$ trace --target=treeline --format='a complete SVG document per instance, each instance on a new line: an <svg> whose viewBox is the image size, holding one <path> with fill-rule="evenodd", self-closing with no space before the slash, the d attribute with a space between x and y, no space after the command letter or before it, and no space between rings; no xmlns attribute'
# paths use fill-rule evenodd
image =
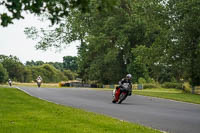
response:
<svg viewBox="0 0 200 133"><path fill-rule="evenodd" d="M148 82L157 82L161 83L168 82L179 82L188 81L193 86L200 85L200 67L199 69L200 59L200 4L198 0L176 0L178 1L170 0L136 0L132 1L128 0L118 0L114 8L110 11L106 9L102 9L102 13L92 8L90 13L83 14L75 10L68 18L65 29L68 23L72 25L70 30L72 34L78 33L77 39L82 40L79 52L79 65L80 75L85 80L94 80L106 84L118 83L119 79L125 76L125 74L130 73L133 75L133 82L135 83L142 79ZM91 3L91 7L98 7L99 3ZM76 28L78 24L80 27Z"/></svg>
<svg viewBox="0 0 200 133"><path fill-rule="evenodd" d="M79 76L86 82L91 80L99 83L108 84L118 83L116 82L130 72L133 76L133 81L137 83L139 79L149 82L155 81L160 83L167 82L176 82L189 81L192 86L200 85L200 70L199 68L200 62L200 5L199 0L126 0L116 0L114 6L107 6L96 0L88 1L89 11L84 13L76 9L70 9L65 21L63 18L61 23L53 30L47 30L43 29L39 32L33 28L26 29L26 34L31 37L39 36L41 41L38 43L37 48L46 49L49 47L58 47L60 42L68 44L78 39L81 43L79 49L78 62ZM35 34L40 33L42 34L35 35Z"/></svg>
<svg viewBox="0 0 200 133"><path fill-rule="evenodd" d="M63 61L62 63L58 62L53 62L33 61L27 61L25 64L21 63L19 59L15 56L9 55L11 56L0 55L0 83L3 83L7 81L8 79L9 78L14 81L21 82L32 82L40 75L43 79L43 81L47 83L52 82L57 82L71 80L75 79L77 76L77 72L76 74L77 68L77 62L76 64L77 57L67 56L63 57Z"/></svg>

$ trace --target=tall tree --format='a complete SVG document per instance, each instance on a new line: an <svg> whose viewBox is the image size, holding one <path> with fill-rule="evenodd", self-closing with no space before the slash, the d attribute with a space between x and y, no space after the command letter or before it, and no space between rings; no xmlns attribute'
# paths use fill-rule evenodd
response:
<svg viewBox="0 0 200 133"><path fill-rule="evenodd" d="M186 77L184 77L189 79L191 84L194 88L195 85L200 85L200 71L199 67L200 63L200 1L198 0L179 0L173 1L175 0L169 0L168 7L169 8L170 20L172 26L171 29L172 50L171 54L171 58L179 64L179 66L183 66L182 69L186 73Z"/></svg>
<svg viewBox="0 0 200 133"><path fill-rule="evenodd" d="M66 69L73 71L77 71L78 67L77 62L77 57L76 56L72 57L74 56L64 56L63 59L63 68Z"/></svg>
<svg viewBox="0 0 200 133"><path fill-rule="evenodd" d="M9 78L14 79L18 81L23 82L24 80L24 75L23 75L25 68L24 66L19 60L16 56L11 56L12 55L8 56L0 56L0 63L2 63L4 68L6 68L7 72L8 72Z"/></svg>

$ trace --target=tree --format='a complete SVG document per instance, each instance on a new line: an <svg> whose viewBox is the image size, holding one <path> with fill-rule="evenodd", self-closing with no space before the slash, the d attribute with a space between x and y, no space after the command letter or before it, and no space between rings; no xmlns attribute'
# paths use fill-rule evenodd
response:
<svg viewBox="0 0 200 133"><path fill-rule="evenodd" d="M61 71L63 71L63 63L61 62L46 62L40 61L36 61L30 60L32 61L26 61L25 65L28 66L40 66L44 64L48 64L52 65L57 69Z"/></svg>
<svg viewBox="0 0 200 133"><path fill-rule="evenodd" d="M97 9L102 5L96 0L88 2L87 7L91 10L83 14L80 10L74 9L70 10L68 16L54 30L47 31L43 31L44 36L37 46L37 48L44 49L54 46L59 48L62 43L68 44L78 39L81 43L79 50L78 63L80 76L85 80L94 80L103 83L114 83L122 76L129 71L136 75L136 77L148 75L160 82L170 81L173 77L178 81L182 78L189 81L193 87L200 84L200 71L199 67L200 63L200 5L199 0L147 0L136 0L132 1L128 0L117 0L111 11L104 8L100 11ZM38 33L33 30L29 33ZM148 53L143 54L146 50ZM142 71L137 71L138 68Z"/></svg>
<svg viewBox="0 0 200 133"><path fill-rule="evenodd" d="M77 76L78 75L70 70L64 70L63 73L69 80L75 80Z"/></svg>
<svg viewBox="0 0 200 133"><path fill-rule="evenodd" d="M8 74L6 70L0 62L0 83L4 83L8 78Z"/></svg>
<svg viewBox="0 0 200 133"><path fill-rule="evenodd" d="M132 37L134 42L136 43L135 47L132 48L132 57L128 59L130 59L130 65L128 65L128 68L129 72L133 72L132 74L136 77L135 81L141 76L144 78L148 78L148 76L155 79L156 81L160 82L169 81L171 76L173 76L171 66L172 62L169 62L169 43L171 42L169 38L169 33L170 29L169 18L166 5L166 1L159 0L149 1L141 0L143 1L138 1L138 5L135 8L136 11L135 15L138 18L134 20L137 22L132 28L135 26L135 29L131 31L136 31L135 36ZM138 41L134 38L139 38L140 40Z"/></svg>
<svg viewBox="0 0 200 133"><path fill-rule="evenodd" d="M144 57L148 57L147 56L149 51L147 47L143 46L139 46L133 49L132 50L133 56L132 60L128 66L128 72L132 74L133 76L133 82L137 82L139 78L145 78L143 79L147 80L151 77L149 77L149 73L148 60Z"/></svg>
<svg viewBox="0 0 200 133"><path fill-rule="evenodd" d="M23 11L29 12L33 14L39 15L44 14L48 14L48 19L50 19L53 25L56 21L57 22L64 17L68 16L69 12L70 12L71 8L75 8L83 12L85 12L89 11L89 3L94 2L91 0L2 0L0 3L0 8L4 8L8 10L7 11L2 13L0 13L1 23L2 26L6 26L9 24L13 23L13 20L16 19L23 19ZM99 5L98 9L100 10L103 8L108 8L106 9L112 8L112 7L115 2L115 0L103 1L105 0L100 0L98 1Z"/></svg>
<svg viewBox="0 0 200 133"><path fill-rule="evenodd" d="M99 3L95 0L89 4L90 12L84 14L78 10L72 10L68 16L65 21L53 30L47 31L42 30L43 35L41 40L38 44L36 48L45 49L52 46L56 47L60 47L61 43L56 42L61 42L67 44L78 39L81 43L79 50L78 63L79 69L78 71L80 75L85 81L90 80L94 80L101 83L116 83L120 79L128 72L127 68L131 62L135 59L132 54L131 49L136 47L138 45L145 45L149 47L160 38L160 34L164 34L161 30L166 26L163 20L165 16L165 12L163 4L161 4L161 0L135 0L137 1L122 0L116 1L116 5L111 12L105 9L100 12L96 10L99 5ZM34 34L38 32L33 29L27 29L26 33L34 38ZM158 20L155 22L153 21Z"/></svg>
<svg viewBox="0 0 200 133"><path fill-rule="evenodd" d="M56 68L49 64L44 64L40 66L29 66L30 71L31 69L33 80L37 80L36 79L40 74L41 78L42 76L43 82L49 83L50 82L58 82L64 80L64 81L68 79L63 73L63 72L60 71L56 69Z"/></svg>
<svg viewBox="0 0 200 133"><path fill-rule="evenodd" d="M77 57L76 56L72 57L74 56L64 56L63 59L63 68L66 69L73 71L77 71L78 67L77 62Z"/></svg>
<svg viewBox="0 0 200 133"><path fill-rule="evenodd" d="M170 20L172 26L171 29L171 38L172 42L171 49L171 60L172 60L181 66L183 66L182 68L183 72L187 73L185 78L189 80L192 86L200 85L200 72L199 68L200 62L200 14L200 4L199 0L179 0L175 1L173 0L169 0L168 7L169 8Z"/></svg>
<svg viewBox="0 0 200 133"><path fill-rule="evenodd" d="M26 83L33 81L31 69L29 67L25 67L23 75L24 75L24 81L22 82L28 82Z"/></svg>
<svg viewBox="0 0 200 133"><path fill-rule="evenodd" d="M23 82L24 80L24 74L23 76L25 68L24 66L19 60L16 56L2 56L4 55L0 56L0 63L2 63L4 68L6 68L7 72L8 72L9 78L13 79L17 81Z"/></svg>
<svg viewBox="0 0 200 133"><path fill-rule="evenodd" d="M126 21L122 20L127 17L122 8L118 7L112 11L114 12L107 12L101 13L94 10L83 19L80 20L85 28L87 32L83 38L84 40L79 49L79 72L81 76L84 80L92 80L96 81L100 83L108 84L115 83L125 75L126 67L125 63L123 59L124 54L127 47L124 47L123 44L128 44L126 38L123 34L125 32L123 26L125 26ZM96 6L98 5L93 5Z"/></svg>
<svg viewBox="0 0 200 133"><path fill-rule="evenodd" d="M45 64L43 61L36 61L30 60L32 61L26 61L25 65L26 63L26 66L39 66Z"/></svg>
<svg viewBox="0 0 200 133"><path fill-rule="evenodd" d="M135 61L135 59L139 59L132 55L131 49L136 47L140 45L145 45L149 47L154 43L158 41L162 34L165 33L161 31L166 27L163 15L164 16L165 10L164 6L160 2L162 1L130 1L122 0L118 2L116 8L111 12L107 12L103 14L94 11L88 19L89 21L85 21L91 25L87 27L88 30L86 35L87 35L85 42L80 48L80 57L79 66L83 72L79 72L83 77L88 78L94 80L99 80L104 83L115 83L128 72L133 72L132 74L136 74L132 71L138 65L133 63L139 63L146 73L145 75L148 75L148 70L142 60ZM142 75L138 73L137 77ZM151 14L154 10L153 15ZM101 22L98 21L101 20Z"/></svg>
<svg viewBox="0 0 200 133"><path fill-rule="evenodd" d="M61 71L65 70L64 69L63 66L63 62L46 62L46 64L49 64L53 66L57 69Z"/></svg>

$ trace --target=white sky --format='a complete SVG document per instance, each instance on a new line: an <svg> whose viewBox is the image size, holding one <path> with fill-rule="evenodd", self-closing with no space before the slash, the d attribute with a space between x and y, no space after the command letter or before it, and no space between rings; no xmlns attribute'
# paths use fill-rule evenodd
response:
<svg viewBox="0 0 200 133"><path fill-rule="evenodd" d="M25 19L19 20L14 21L14 24L10 24L9 26L4 28L0 25L0 55L10 55L17 56L20 60L21 62L26 63L24 62L33 60L36 61L41 60L45 62L50 62L48 61L57 62L62 62L63 56L76 56L77 54L77 50L78 42L73 43L68 46L63 50L60 52L54 52L56 51L52 49L46 51L36 50L34 46L35 46L37 42L30 39L27 39L25 33L24 35L24 31L25 27L30 27L32 26L40 28L41 27L46 27L48 24L48 22L42 22L38 20L38 18L32 15L26 15Z"/></svg>

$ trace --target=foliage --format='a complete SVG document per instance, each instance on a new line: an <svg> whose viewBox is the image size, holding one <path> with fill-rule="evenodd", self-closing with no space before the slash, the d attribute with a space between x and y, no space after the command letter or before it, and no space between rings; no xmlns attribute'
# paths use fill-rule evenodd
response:
<svg viewBox="0 0 200 133"><path fill-rule="evenodd" d="M42 77L43 81L47 83L50 82L58 82L63 80L67 80L67 79L62 72L61 72L52 66L53 65L48 64L44 64L40 66L36 66L30 67L30 68L32 72L33 80L37 80L35 79L40 75Z"/></svg>
<svg viewBox="0 0 200 133"><path fill-rule="evenodd" d="M53 66L57 69L61 71L63 71L64 68L63 65L64 67L63 62L47 62L44 64L49 64Z"/></svg>
<svg viewBox="0 0 200 133"><path fill-rule="evenodd" d="M130 63L128 67L129 74L130 72L133 76L133 82L137 82L141 76L142 78L143 76L144 80L149 78L148 71L146 66L145 63L144 64L141 60L141 58L139 58L139 56L133 60L134 61Z"/></svg>
<svg viewBox="0 0 200 133"><path fill-rule="evenodd" d="M159 88L160 86L158 84L146 83L144 85L143 83L143 88L146 89Z"/></svg>
<svg viewBox="0 0 200 133"><path fill-rule="evenodd" d="M7 56L1 55L0 58L0 63L2 63L4 68L7 70L9 77L10 78L17 81L22 82L24 82L25 79L24 78L25 68L24 66L19 60L16 56Z"/></svg>
<svg viewBox="0 0 200 133"><path fill-rule="evenodd" d="M67 78L67 79L72 80L74 80L77 76L78 75L70 70L64 70L63 73Z"/></svg>
<svg viewBox="0 0 200 133"><path fill-rule="evenodd" d="M94 11L89 17L90 26L88 27L84 25L88 31L85 41L82 45L79 50L80 56L79 55L80 60L79 65L81 74L80 75L87 80L87 79L96 80L105 84L111 83L115 83L122 77L127 73L133 74L133 79L136 83L139 77L149 78L148 74L148 70L145 64L141 61L140 57L134 58L131 53L131 48L135 48L137 45L146 44L147 46L152 44L157 36L154 33L156 28L149 31L150 26L148 21L146 21L145 16L141 17L141 12L144 13L145 8L142 12L139 7L145 3L138 1L131 2L126 0L118 2L116 8L111 12L107 12L103 14ZM101 23L99 23L99 19L101 19ZM151 39L148 38L154 35Z"/></svg>
<svg viewBox="0 0 200 133"><path fill-rule="evenodd" d="M169 11L170 19L169 19L171 26L171 34L170 39L172 40L171 45L171 51L169 54L171 57L171 62L174 62L175 66L182 72L184 78L190 81L191 86L199 85L200 83L200 71L199 67L200 63L200 14L200 4L199 0L179 0L175 1L173 0L169 0L167 6Z"/></svg>
<svg viewBox="0 0 200 133"><path fill-rule="evenodd" d="M141 76L138 80L138 84L145 84L146 82L147 81L143 78Z"/></svg>
<svg viewBox="0 0 200 133"><path fill-rule="evenodd" d="M102 4L95 0L93 2L89 3L90 11L84 14L78 10L71 10L67 18L60 23L54 30L46 30L42 29L39 33L35 28L30 28L26 30L27 36L33 38L39 36L40 38L37 48L45 50L49 47L61 47L61 44L68 44L76 40L80 41L81 45L79 48L78 64L80 77L85 81L94 80L100 83L108 84L109 83L117 83L126 73L130 73L134 75L134 81L136 82L140 76L146 79L149 79L149 74L148 72L150 67L146 66L150 64L144 63L140 57L131 53L132 48L142 45L149 47L156 42L161 46L161 41L164 37L165 33L166 25L164 20L166 16L164 6L160 2L162 1L146 0L142 1L138 0L135 1L123 0L116 1L115 5L112 11L106 10L100 12L96 9ZM42 36L38 34L42 32ZM153 11L153 14L149 13ZM151 62L152 64L156 62ZM155 75L159 73L158 71Z"/></svg>
<svg viewBox="0 0 200 133"><path fill-rule="evenodd" d="M72 57L74 56L64 56L63 59L63 68L66 69L73 71L77 71L78 70L77 57L76 56Z"/></svg>
<svg viewBox="0 0 200 133"><path fill-rule="evenodd" d="M190 82L184 82L183 84L183 88L186 93L192 93L192 88L190 84L188 83Z"/></svg>
<svg viewBox="0 0 200 133"><path fill-rule="evenodd" d="M30 60L32 61L26 61L25 65L28 66L40 66L44 64L48 64L52 65L57 69L61 71L63 71L64 67L63 69L63 63L59 62L46 62L40 61L36 61Z"/></svg>
<svg viewBox="0 0 200 133"><path fill-rule="evenodd" d="M32 81L32 73L30 68L29 67L25 67L23 74L24 78L25 79L21 82L26 82L27 83Z"/></svg>
<svg viewBox="0 0 200 133"><path fill-rule="evenodd" d="M32 61L26 61L25 65L26 63L26 66L39 66L44 64L44 62L42 61L36 61L30 60Z"/></svg>
<svg viewBox="0 0 200 133"><path fill-rule="evenodd" d="M200 65L200 33L199 29L200 21L200 4L198 0L170 0L166 1L162 0L136 0L132 1L128 0L117 0L111 10L107 10L105 7L102 11L97 10L103 4L97 0L92 0L87 5L91 11L84 13L76 9L71 9L66 18L63 18L62 22L54 28L48 31L43 29L39 31L34 28L27 29L26 33L28 36L33 38L39 36L40 40L38 43L37 48L45 50L50 47L61 47L62 44L68 44L74 41L78 40L81 44L79 48L79 54L77 59L79 76L85 81L93 80L99 83L110 84L115 83L127 73L131 73L133 76L133 81L137 82L140 77L144 78L147 82L152 78L157 82L163 83L175 81L179 82L182 79L189 81L192 86L199 85L200 83L200 69L198 68ZM43 34L40 36L40 32Z"/></svg>
<svg viewBox="0 0 200 133"><path fill-rule="evenodd" d="M0 83L4 83L8 78L8 74L6 70L0 62Z"/></svg>
<svg viewBox="0 0 200 133"><path fill-rule="evenodd" d="M44 79L45 82L54 82L70 80L74 80L77 76L78 75L74 72L71 71L77 71L77 57L69 56L65 56L63 57L63 61L62 63L58 62L46 62L46 63L42 61L28 61L26 62L26 66L27 66L31 69L32 69L33 80L35 80L36 79L38 75L40 75L45 78Z"/></svg>
<svg viewBox="0 0 200 133"><path fill-rule="evenodd" d="M162 84L161 87L166 88L172 88L179 89L183 89L183 84L181 83L174 83L170 82L166 82Z"/></svg>
<svg viewBox="0 0 200 133"><path fill-rule="evenodd" d="M1 23L2 26L6 26L11 23L13 23L13 20L16 19L23 19L23 11L29 12L33 14L39 15L44 14L48 14L48 19L50 19L52 23L53 24L60 21L63 17L67 17L70 12L70 10L74 8L79 10L83 12L87 12L90 10L89 3L94 2L91 0L67 0L69 1L63 0L50 0L52 1L44 0L2 0L0 3L0 8L7 9L5 12L0 13ZM96 9L101 10L105 8L107 9L111 9L114 3L115 4L116 3L115 0L103 1L105 0L98 0L99 5Z"/></svg>
<svg viewBox="0 0 200 133"><path fill-rule="evenodd" d="M31 82L36 80L36 79L39 75L43 78L43 82L48 82L46 83L53 82L65 81L69 79L73 80L77 77L77 75L75 72L71 72L70 70L61 71L63 70L63 63L55 62L49 62L49 64L46 64L42 61L28 61L27 60L26 65L23 65L16 56L8 56L0 55L0 65L2 62L3 68L1 68L2 71L6 70L4 74L8 74L8 77L4 77L5 79L3 80L8 80L6 79L10 78L15 81L22 82ZM54 66L57 66L58 68L57 70Z"/></svg>

